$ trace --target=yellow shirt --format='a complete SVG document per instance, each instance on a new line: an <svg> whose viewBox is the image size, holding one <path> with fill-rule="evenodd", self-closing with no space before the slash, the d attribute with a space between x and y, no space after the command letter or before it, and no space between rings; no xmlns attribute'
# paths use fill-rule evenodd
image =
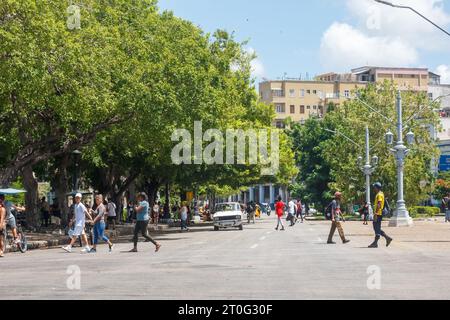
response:
<svg viewBox="0 0 450 320"><path fill-rule="evenodd" d="M383 215L383 213L385 202L385 198L384 193L380 191L376 196L375 199L374 203L374 207L376 215L381 216ZM379 204L381 201L381 205L377 211L378 206L378 202Z"/></svg>

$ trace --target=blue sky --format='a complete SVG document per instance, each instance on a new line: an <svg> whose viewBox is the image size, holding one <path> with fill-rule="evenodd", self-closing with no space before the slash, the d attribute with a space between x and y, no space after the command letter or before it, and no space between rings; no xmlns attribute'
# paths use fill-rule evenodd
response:
<svg viewBox="0 0 450 320"><path fill-rule="evenodd" d="M264 78L275 79L282 76L286 73L288 77L313 76L319 73L331 71L344 72L363 65L403 66L426 67L443 75L444 82L450 82L450 38L408 11L382 6L371 0L321 0L311 1L287 0L160 0L159 5L162 10L171 10L178 16L193 22L207 32L212 32L219 28L235 32L238 41L249 40L248 47L256 51L258 58L254 63L254 75L259 79ZM450 30L450 0L397 0L396 4L410 4L446 28Z"/></svg>

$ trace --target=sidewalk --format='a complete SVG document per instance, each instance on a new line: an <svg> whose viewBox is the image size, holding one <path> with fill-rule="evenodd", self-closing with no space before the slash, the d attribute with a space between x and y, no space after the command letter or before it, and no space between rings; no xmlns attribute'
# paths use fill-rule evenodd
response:
<svg viewBox="0 0 450 320"><path fill-rule="evenodd" d="M28 250L39 250L50 249L63 246L69 244L70 240L68 236L63 234L59 234L59 230L49 233L26 233L28 244ZM104 231L106 236L116 243L122 243L131 242L134 229L134 224L127 224L125 225L117 225L115 231L109 230ZM154 225L149 225L148 229L150 234L158 236L166 234L181 233L180 227L176 226L171 226L164 224L157 227ZM190 231L188 232L200 232L211 231L213 226L213 222L201 222L195 224L191 223L189 227ZM6 249L6 253L11 252L17 252L17 249L12 250L12 248L8 245Z"/></svg>

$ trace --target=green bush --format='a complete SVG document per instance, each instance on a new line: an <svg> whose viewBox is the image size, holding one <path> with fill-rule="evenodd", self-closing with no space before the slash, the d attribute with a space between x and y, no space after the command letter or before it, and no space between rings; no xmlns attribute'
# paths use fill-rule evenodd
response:
<svg viewBox="0 0 450 320"><path fill-rule="evenodd" d="M416 218L420 216L431 217L433 217L440 214L440 209L436 207L423 207L419 206L417 207L411 207L410 210L410 215L412 218Z"/></svg>

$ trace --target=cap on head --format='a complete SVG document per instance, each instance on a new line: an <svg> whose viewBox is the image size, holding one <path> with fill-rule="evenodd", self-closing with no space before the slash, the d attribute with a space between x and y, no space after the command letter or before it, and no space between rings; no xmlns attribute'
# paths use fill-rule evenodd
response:
<svg viewBox="0 0 450 320"><path fill-rule="evenodd" d="M382 188L382 184L379 182L378 182L374 184L373 187L379 190L383 189Z"/></svg>
<svg viewBox="0 0 450 320"><path fill-rule="evenodd" d="M82 194L81 193L77 193L75 196L75 198L80 198L81 199L82 198Z"/></svg>

